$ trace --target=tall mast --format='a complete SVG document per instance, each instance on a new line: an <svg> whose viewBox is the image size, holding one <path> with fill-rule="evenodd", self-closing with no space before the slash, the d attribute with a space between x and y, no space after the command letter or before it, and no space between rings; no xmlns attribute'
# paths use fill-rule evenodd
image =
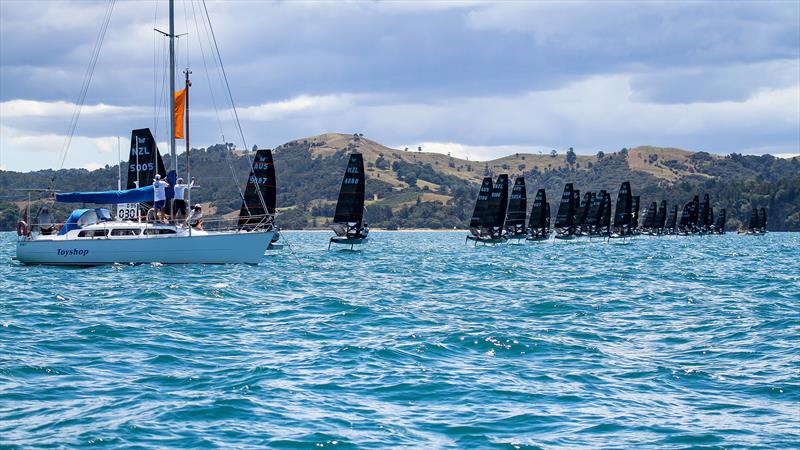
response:
<svg viewBox="0 0 800 450"><path fill-rule="evenodd" d="M170 102L170 154L172 165L172 170L177 171L177 158L175 132L175 100L174 96L175 92L175 53L174 42L175 38L174 25L174 0L169 0L169 48L170 92L169 96Z"/></svg>

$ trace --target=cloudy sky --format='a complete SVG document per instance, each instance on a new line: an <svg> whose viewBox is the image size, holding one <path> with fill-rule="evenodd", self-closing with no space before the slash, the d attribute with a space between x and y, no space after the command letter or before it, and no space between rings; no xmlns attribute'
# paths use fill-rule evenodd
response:
<svg viewBox="0 0 800 450"><path fill-rule="evenodd" d="M246 140L239 138L202 21L202 0L176 0L176 33L189 33L179 39L178 64L192 68L192 146L204 146L225 141L247 146L274 147L288 140L328 132L357 133L394 147L416 147L484 160L513 152L574 148L581 154L646 144L717 152L800 154L800 2L532 2L382 2L206 1ZM65 138L108 2L1 0L0 5L0 169L25 170L60 167ZM165 1L118 1L114 9L75 133L64 160L64 167L97 167L117 161L117 136L121 137L123 155L133 128L152 127L160 143L167 140L164 100L164 40L152 28L167 29Z"/></svg>

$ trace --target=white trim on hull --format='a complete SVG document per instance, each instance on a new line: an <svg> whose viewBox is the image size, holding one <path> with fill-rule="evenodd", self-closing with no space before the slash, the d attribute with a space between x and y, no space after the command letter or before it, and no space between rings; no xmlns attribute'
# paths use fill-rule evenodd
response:
<svg viewBox="0 0 800 450"><path fill-rule="evenodd" d="M88 266L121 263L210 264L244 263L259 264L273 236L274 231L259 231L257 232L196 232L189 236L168 235L140 236L109 239L101 238L79 239L20 239L17 243L17 260L26 264L66 265Z"/></svg>

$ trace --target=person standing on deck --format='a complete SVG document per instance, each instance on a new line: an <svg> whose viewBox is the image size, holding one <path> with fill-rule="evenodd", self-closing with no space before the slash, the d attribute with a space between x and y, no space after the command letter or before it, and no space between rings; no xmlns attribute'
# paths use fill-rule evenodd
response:
<svg viewBox="0 0 800 450"><path fill-rule="evenodd" d="M193 188L196 179L193 176L190 185L185 184L183 178L178 178L175 186L174 187L174 197L172 210L173 220L176 225L178 224L178 214L180 214L182 218L187 218L186 190Z"/></svg>
<svg viewBox="0 0 800 450"><path fill-rule="evenodd" d="M153 184L154 188L154 203L153 208L155 211L156 220L163 221L163 210L165 206L166 200L166 195L165 188L169 186L168 182L161 180L160 174L156 174Z"/></svg>

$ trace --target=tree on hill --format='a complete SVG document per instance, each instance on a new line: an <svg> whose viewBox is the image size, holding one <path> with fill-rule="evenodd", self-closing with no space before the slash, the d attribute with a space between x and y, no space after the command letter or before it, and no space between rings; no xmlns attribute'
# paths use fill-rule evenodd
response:
<svg viewBox="0 0 800 450"><path fill-rule="evenodd" d="M554 148L550 153L550 157L553 158L557 157L558 154L556 150Z"/></svg>
<svg viewBox="0 0 800 450"><path fill-rule="evenodd" d="M568 151L566 153L566 163L571 166L575 164L577 160L577 156L572 147L569 147Z"/></svg>

